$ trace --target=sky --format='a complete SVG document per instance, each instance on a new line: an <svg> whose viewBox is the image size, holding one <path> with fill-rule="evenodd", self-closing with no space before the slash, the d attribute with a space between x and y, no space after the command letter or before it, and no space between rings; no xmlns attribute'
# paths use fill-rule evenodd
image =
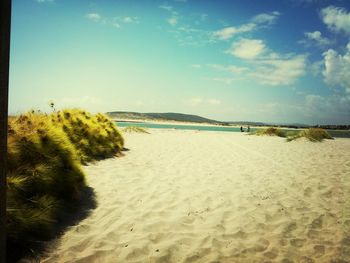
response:
<svg viewBox="0 0 350 263"><path fill-rule="evenodd" d="M350 124L350 0L252 0L248 1L228 0L77 0L13 0L11 34L9 113L16 114L32 109L49 110L48 102L53 101L57 109L69 107L81 107L93 112L122 111L151 112L174 112L192 114L223 121L257 121L273 123L334 124Z"/></svg>

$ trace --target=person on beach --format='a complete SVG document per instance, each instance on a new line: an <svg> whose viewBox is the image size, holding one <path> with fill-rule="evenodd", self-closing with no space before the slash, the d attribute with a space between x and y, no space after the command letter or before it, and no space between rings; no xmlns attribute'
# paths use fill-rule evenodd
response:
<svg viewBox="0 0 350 263"><path fill-rule="evenodd" d="M242 125L240 128L241 133L242 132L244 131Z"/></svg>
<svg viewBox="0 0 350 263"><path fill-rule="evenodd" d="M250 126L247 127L247 132L250 132Z"/></svg>

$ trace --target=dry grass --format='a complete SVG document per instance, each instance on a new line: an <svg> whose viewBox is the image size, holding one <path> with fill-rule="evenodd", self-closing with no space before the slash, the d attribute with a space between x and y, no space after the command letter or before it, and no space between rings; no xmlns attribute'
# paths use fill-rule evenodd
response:
<svg viewBox="0 0 350 263"><path fill-rule="evenodd" d="M123 147L124 141L122 136L112 121L106 116L100 113L93 115L83 110L74 109L72 110L66 110L60 111L51 115L51 121L57 126L62 128L67 135L69 139L75 146L80 159L84 163L89 161L111 157L120 152Z"/></svg>
<svg viewBox="0 0 350 263"><path fill-rule="evenodd" d="M28 250L39 241L48 239L53 235L58 217L64 212L69 204L80 199L85 185L84 175L80 163L112 156L120 152L123 147L123 138L114 125L108 118L101 114L93 115L81 110L65 110L48 115L32 111L14 118L9 118L8 144L7 205L7 235L9 256Z"/></svg>
<svg viewBox="0 0 350 263"><path fill-rule="evenodd" d="M300 131L289 131L272 127L268 128L258 130L252 134L259 135L263 135L276 136L283 137L287 139L287 141L291 141L299 138L304 137L313 142L319 142L324 140L325 139L333 139L329 133L325 130L320 128L312 128Z"/></svg>
<svg viewBox="0 0 350 263"><path fill-rule="evenodd" d="M285 131L277 128L271 127L264 129L260 129L256 131L253 134L261 136L262 135L275 136L282 137L286 137L287 135Z"/></svg>
<svg viewBox="0 0 350 263"><path fill-rule="evenodd" d="M122 129L123 132L132 133L132 132L139 133L148 133L149 135L149 132L147 131L148 130L141 127L133 126L129 126Z"/></svg>
<svg viewBox="0 0 350 263"><path fill-rule="evenodd" d="M287 138L288 141L291 141L299 138L304 137L313 142L320 142L324 140L325 139L333 139L333 138L326 130L319 128L309 128L311 129L304 130L299 132L297 135L293 136Z"/></svg>

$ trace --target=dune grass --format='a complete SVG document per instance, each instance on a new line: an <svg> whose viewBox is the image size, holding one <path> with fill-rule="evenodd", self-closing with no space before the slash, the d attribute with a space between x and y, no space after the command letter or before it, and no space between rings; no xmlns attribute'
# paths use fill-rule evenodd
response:
<svg viewBox="0 0 350 263"><path fill-rule="evenodd" d="M264 129L260 129L251 134L260 135L265 135L282 137L287 139L287 141L291 141L304 137L313 142L319 142L323 140L324 139L333 139L329 133L325 130L320 128L310 128L305 130L299 131L290 131L276 128L272 127L271 127Z"/></svg>
<svg viewBox="0 0 350 263"><path fill-rule="evenodd" d="M132 133L132 132L139 133L148 133L149 135L149 132L147 131L148 130L141 127L133 126L128 126L122 129L123 132Z"/></svg>
<svg viewBox="0 0 350 263"><path fill-rule="evenodd" d="M293 136L288 137L287 139L288 141L292 141L296 139L304 137L313 142L320 142L324 140L325 139L334 139L327 131L321 128L309 128L309 129L301 131L297 134Z"/></svg>
<svg viewBox="0 0 350 263"><path fill-rule="evenodd" d="M83 110L74 109L72 110L66 110L55 112L51 115L51 119L55 126L61 127L68 137L71 142L75 145L79 158L83 163L113 156L122 150L124 142L123 138L113 122L106 116L100 113L93 115Z"/></svg>
<svg viewBox="0 0 350 263"><path fill-rule="evenodd" d="M123 138L110 120L101 114L93 115L81 110L65 110L61 112L55 112L49 115L32 111L13 118L9 119L8 142L7 204L7 229L8 251L9 258L15 258L20 254L26 253L39 242L53 237L58 218L66 211L68 206L81 198L83 189L86 185L83 172L80 163L112 156L120 151L123 146Z"/></svg>
<svg viewBox="0 0 350 263"><path fill-rule="evenodd" d="M260 129L254 132L253 134L260 136L263 135L274 136L283 137L287 137L287 133L284 130L273 127L271 127L264 129Z"/></svg>

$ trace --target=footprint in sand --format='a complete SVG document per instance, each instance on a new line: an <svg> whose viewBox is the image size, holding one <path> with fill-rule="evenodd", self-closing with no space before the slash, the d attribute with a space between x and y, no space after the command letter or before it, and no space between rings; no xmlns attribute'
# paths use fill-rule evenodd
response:
<svg viewBox="0 0 350 263"><path fill-rule="evenodd" d="M303 246L306 240L304 239L295 238L295 239L290 240L290 244L295 247L299 247L299 248Z"/></svg>
<svg viewBox="0 0 350 263"><path fill-rule="evenodd" d="M350 220L346 220L344 223L344 225L348 228L350 228Z"/></svg>
<svg viewBox="0 0 350 263"><path fill-rule="evenodd" d="M241 230L239 230L239 231L233 234L232 237L237 238L246 239L248 236L249 235L245 232Z"/></svg>
<svg viewBox="0 0 350 263"><path fill-rule="evenodd" d="M321 231L315 231L317 230L310 229L307 233L308 238L312 239L316 239L321 233Z"/></svg>
<svg viewBox="0 0 350 263"><path fill-rule="evenodd" d="M273 259L275 259L278 255L278 250L276 249L272 249L272 250L265 253L263 255L268 258L272 260Z"/></svg>
<svg viewBox="0 0 350 263"><path fill-rule="evenodd" d="M311 258L304 256L302 257L301 257L299 262L302 263L314 263L315 261Z"/></svg>
<svg viewBox="0 0 350 263"><path fill-rule="evenodd" d="M311 196L313 192L311 188L309 187L308 187L304 189L304 196L308 197L312 197Z"/></svg>
<svg viewBox="0 0 350 263"><path fill-rule="evenodd" d="M323 224L323 219L324 215L320 215L319 217L313 220L311 224L311 228L316 229L321 229Z"/></svg>
<svg viewBox="0 0 350 263"><path fill-rule="evenodd" d="M261 252L265 251L269 247L270 243L268 240L261 238L260 238L252 249L255 252Z"/></svg>
<svg viewBox="0 0 350 263"><path fill-rule="evenodd" d="M290 237L293 231L297 229L297 225L296 222L291 222L293 223L289 223L286 227L283 232L283 235L286 237Z"/></svg>
<svg viewBox="0 0 350 263"><path fill-rule="evenodd" d="M325 247L322 245L315 245L314 248L314 252L316 257L320 257L324 255L325 253Z"/></svg>
<svg viewBox="0 0 350 263"><path fill-rule="evenodd" d="M342 239L342 243L344 246L348 246L349 248L350 244L350 236L346 236L346 237Z"/></svg>

